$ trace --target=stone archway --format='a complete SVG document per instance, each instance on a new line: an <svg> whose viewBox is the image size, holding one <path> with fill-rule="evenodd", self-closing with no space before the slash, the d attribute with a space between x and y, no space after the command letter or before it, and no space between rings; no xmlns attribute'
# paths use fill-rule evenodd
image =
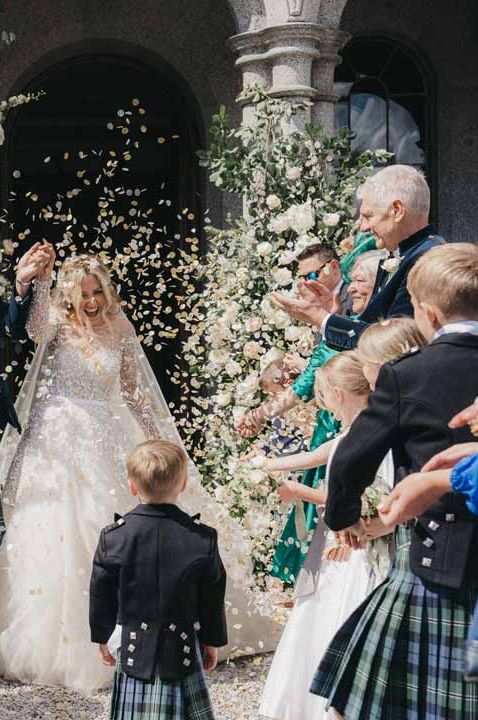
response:
<svg viewBox="0 0 478 720"><path fill-rule="evenodd" d="M94 52L90 48L65 49L65 58L43 68L23 90L30 93L42 88L46 93L39 102L29 104L12 117L8 128L5 161L2 166L4 204L9 210L8 236L19 243L18 254L22 254L37 239L45 238L54 243L62 256L74 251L98 252L101 248L114 247L119 252L128 251L133 236L147 243L144 228L149 222L154 228L150 245L161 247L165 258L177 236L184 237L191 224L176 217L185 207L198 218L197 227L200 234L203 180L195 153L203 144L204 131L200 124L194 98L181 78L158 57L138 58L131 47L114 47L106 41ZM176 399L176 388L169 383L167 371L178 362L180 340L165 340L160 352L146 346L146 351L168 401ZM134 267L130 273L133 289L129 296L139 297L147 288L142 278L135 276ZM117 160L126 170L109 178L105 158ZM122 222L101 217L104 199L114 195L108 207L113 209L115 218L124 217ZM129 133L112 132L110 126L122 123ZM174 327L174 314L170 314L163 322ZM49 208L54 217L46 217Z"/></svg>

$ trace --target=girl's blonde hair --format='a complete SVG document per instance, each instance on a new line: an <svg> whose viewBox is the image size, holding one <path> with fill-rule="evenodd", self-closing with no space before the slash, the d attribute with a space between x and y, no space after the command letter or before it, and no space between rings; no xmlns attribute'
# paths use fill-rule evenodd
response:
<svg viewBox="0 0 478 720"><path fill-rule="evenodd" d="M111 316L119 313L121 309L121 301L113 285L108 269L96 255L81 254L66 259L59 270L57 284L52 294L52 302L53 310L60 323L68 323L75 319L82 328L86 330L81 311L82 294L81 283L86 276L92 276L97 279L103 291L106 301L101 311L101 316L107 325Z"/></svg>
<svg viewBox="0 0 478 720"><path fill-rule="evenodd" d="M357 351L360 361L381 364L394 360L418 348L422 347L428 343L413 319L409 318L392 318L375 323L367 328L360 337L357 347Z"/></svg>
<svg viewBox="0 0 478 720"><path fill-rule="evenodd" d="M319 407L327 409L324 400L324 390L339 387L354 395L361 397L366 396L370 393L370 386L363 373L362 366L356 351L347 351L333 357L323 366L317 369L315 377L315 386L314 386L316 401Z"/></svg>

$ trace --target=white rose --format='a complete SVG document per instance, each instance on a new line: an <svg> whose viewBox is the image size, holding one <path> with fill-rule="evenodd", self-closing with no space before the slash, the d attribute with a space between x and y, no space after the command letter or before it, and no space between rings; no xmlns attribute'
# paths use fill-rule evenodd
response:
<svg viewBox="0 0 478 720"><path fill-rule="evenodd" d="M259 331L262 325L262 321L261 318L257 317L253 317L246 320L244 324L246 331L252 333Z"/></svg>
<svg viewBox="0 0 478 720"><path fill-rule="evenodd" d="M247 375L242 384L242 387L247 391L255 391L259 386L259 374L256 372L252 372Z"/></svg>
<svg viewBox="0 0 478 720"><path fill-rule="evenodd" d="M218 393L215 397L215 401L218 406L221 407L225 407L230 404L232 398L231 393L227 392L221 392L223 393Z"/></svg>
<svg viewBox="0 0 478 720"><path fill-rule="evenodd" d="M243 348L243 352L244 356L248 359L257 359L263 351L262 346L258 342L254 341L250 341L245 344Z"/></svg>
<svg viewBox="0 0 478 720"><path fill-rule="evenodd" d="M267 478L267 474L262 471L263 470L258 469L254 469L249 472L248 477L251 483L256 484L261 484L265 482Z"/></svg>
<svg viewBox="0 0 478 720"><path fill-rule="evenodd" d="M274 210L277 209L281 206L281 202L280 198L276 195L272 194L266 197L266 203L270 210Z"/></svg>
<svg viewBox="0 0 478 720"><path fill-rule="evenodd" d="M328 227L333 227L337 226L340 221L340 214L338 213L324 213L323 218L322 218L325 225L330 226Z"/></svg>
<svg viewBox="0 0 478 720"><path fill-rule="evenodd" d="M229 358L229 353L225 350L215 349L217 350L211 350L208 356L208 361L211 363L221 365L227 362Z"/></svg>
<svg viewBox="0 0 478 720"><path fill-rule="evenodd" d="M259 455L252 457L250 460L250 464L253 468L258 469L263 469L265 466L267 462L267 458L263 455Z"/></svg>
<svg viewBox="0 0 478 720"><path fill-rule="evenodd" d="M282 266L284 265L288 265L295 261L296 257L296 253L290 250L287 250L280 254L278 261L278 265Z"/></svg>
<svg viewBox="0 0 478 720"><path fill-rule="evenodd" d="M310 201L299 205L293 205L288 209L287 214L290 226L298 235L302 235L310 230L315 224L315 213Z"/></svg>
<svg viewBox="0 0 478 720"><path fill-rule="evenodd" d="M272 272L272 276L276 283L282 286L286 286L292 283L293 279L292 273L289 269L282 267L276 267Z"/></svg>
<svg viewBox="0 0 478 720"><path fill-rule="evenodd" d="M257 247L257 251L258 255L263 256L265 256L271 253L273 248L271 243L265 241L260 243L259 243Z"/></svg>
<svg viewBox="0 0 478 720"><path fill-rule="evenodd" d="M397 270L401 260L400 258L395 258L393 257L386 260L381 264L383 268L386 272L391 273L395 272Z"/></svg>
<svg viewBox="0 0 478 720"><path fill-rule="evenodd" d="M268 321L280 329L285 329L290 322L290 317L282 310L277 309L268 316Z"/></svg>
<svg viewBox="0 0 478 720"><path fill-rule="evenodd" d="M300 336L296 342L296 348L301 352L305 354L309 354L315 346L315 335L310 327L302 327Z"/></svg>
<svg viewBox="0 0 478 720"><path fill-rule="evenodd" d="M231 377L233 377L241 373L242 369L240 364L236 361L232 360L226 364L225 369L226 373Z"/></svg>
<svg viewBox="0 0 478 720"><path fill-rule="evenodd" d="M4 130L2 125L0 125L0 146L4 144L5 139L5 135Z"/></svg>
<svg viewBox="0 0 478 720"><path fill-rule="evenodd" d="M304 333L304 328L299 326L289 325L285 330L284 336L287 341L296 342L301 338Z"/></svg>
<svg viewBox="0 0 478 720"><path fill-rule="evenodd" d="M286 173L286 178L289 180L293 181L297 181L301 176L302 170L298 167L294 166L294 167L289 168Z"/></svg>
<svg viewBox="0 0 478 720"><path fill-rule="evenodd" d="M289 218L287 212L279 215L271 220L269 224L268 229L272 232L279 234L287 231L290 229L290 225Z"/></svg>
<svg viewBox="0 0 478 720"><path fill-rule="evenodd" d="M243 406L235 406L232 411L233 419L235 425L237 425L243 417L247 411L247 408ZM234 466L234 470L237 469L237 460ZM230 471L233 472L233 470Z"/></svg>

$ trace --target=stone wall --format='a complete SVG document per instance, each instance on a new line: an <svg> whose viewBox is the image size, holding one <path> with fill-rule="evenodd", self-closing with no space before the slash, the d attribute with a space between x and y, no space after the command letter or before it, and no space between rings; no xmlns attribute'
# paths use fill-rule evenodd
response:
<svg viewBox="0 0 478 720"><path fill-rule="evenodd" d="M448 240L478 240L478 204L476 200L478 189L478 137L476 133L476 119L478 115L478 17L475 0L420 0L349 0L342 16L341 28L352 34L384 34L403 39L422 51L430 60L436 79L436 145L432 150L435 154L438 228Z"/></svg>
<svg viewBox="0 0 478 720"><path fill-rule="evenodd" d="M211 115L220 104L226 104L234 120L240 119L240 111L234 100L240 89L240 74L234 65L234 57L226 42L238 29L227 0L101 0L42 0L38 3L27 0L17 0L4 5L4 12L0 13L1 27L16 33L16 42L2 53L2 71L0 75L0 98L15 92L21 92L32 79L63 59L91 52L118 53L149 62L157 58L159 62L164 61L182 78L195 102L199 116L198 121L204 140ZM213 221L221 222L228 209L234 208L237 212L238 205L208 187L206 202L213 210Z"/></svg>

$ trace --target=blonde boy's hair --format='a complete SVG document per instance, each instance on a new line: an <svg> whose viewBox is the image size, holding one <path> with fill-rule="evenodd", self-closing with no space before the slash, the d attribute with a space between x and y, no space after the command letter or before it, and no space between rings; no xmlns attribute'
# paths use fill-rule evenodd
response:
<svg viewBox="0 0 478 720"><path fill-rule="evenodd" d="M357 345L357 353L361 361L382 364L398 358L410 352L416 348L422 347L428 343L414 320L410 318L392 318L374 324L365 329L361 335Z"/></svg>
<svg viewBox="0 0 478 720"><path fill-rule="evenodd" d="M408 289L418 302L425 302L437 307L446 319L478 319L478 246L473 243L452 243L435 247L428 251L419 259L410 272L407 284Z"/></svg>
<svg viewBox="0 0 478 720"><path fill-rule="evenodd" d="M130 454L127 460L128 477L134 481L139 491L149 498L156 498L166 495L175 489L182 481L184 477L188 460L186 453L179 445L168 441L151 439L136 446Z"/></svg>
<svg viewBox="0 0 478 720"><path fill-rule="evenodd" d="M320 408L326 408L324 397L324 389L331 389L335 387L339 387L356 396L367 396L370 392L370 386L363 373L362 366L356 351L348 351L335 356L328 361L325 365L317 369L315 376L315 386L314 386L316 401Z"/></svg>

